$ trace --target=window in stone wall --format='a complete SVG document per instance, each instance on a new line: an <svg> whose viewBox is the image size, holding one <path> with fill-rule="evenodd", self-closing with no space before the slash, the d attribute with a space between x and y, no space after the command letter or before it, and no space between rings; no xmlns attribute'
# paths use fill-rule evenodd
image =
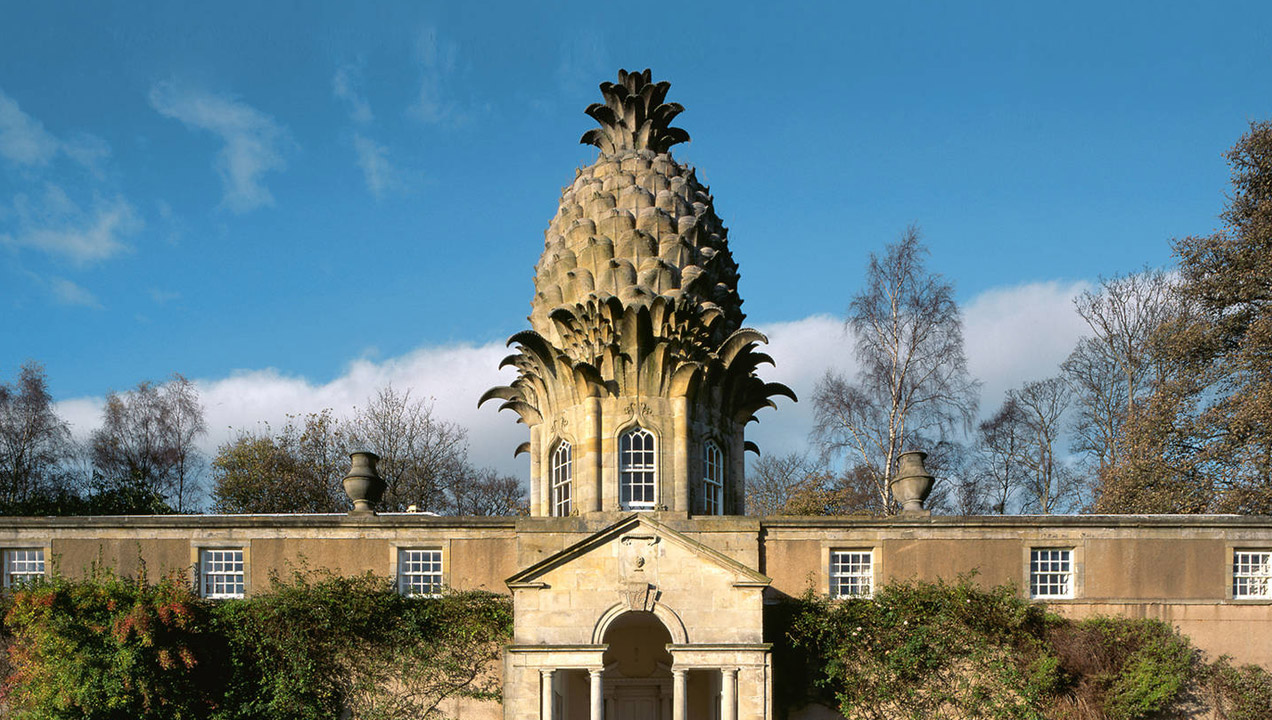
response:
<svg viewBox="0 0 1272 720"><path fill-rule="evenodd" d="M200 554L200 593L202 597L213 599L243 598L245 594L245 572L244 551L240 548L217 548L215 549L201 549Z"/></svg>
<svg viewBox="0 0 1272 720"><path fill-rule="evenodd" d="M561 440L550 457L551 493L551 515L558 516L570 516L572 509L572 450L569 441Z"/></svg>
<svg viewBox="0 0 1272 720"><path fill-rule="evenodd" d="M408 596L437 596L441 592L443 585L443 562L441 549L400 549L398 557L398 575L399 593Z"/></svg>
<svg viewBox="0 0 1272 720"><path fill-rule="evenodd" d="M703 510L706 515L724 515L724 469L723 454L718 446L712 441L708 441L704 446L703 461Z"/></svg>
<svg viewBox="0 0 1272 720"><path fill-rule="evenodd" d="M1233 552L1233 599L1272 599L1272 550L1250 550L1238 549Z"/></svg>
<svg viewBox="0 0 1272 720"><path fill-rule="evenodd" d="M1068 548L1032 548L1030 554L1030 568L1029 581L1031 598L1045 599L1050 598L1072 598L1074 594L1072 550Z"/></svg>
<svg viewBox="0 0 1272 720"><path fill-rule="evenodd" d="M831 550L830 555L830 594L832 598L870 598L873 590L873 550Z"/></svg>
<svg viewBox="0 0 1272 720"><path fill-rule="evenodd" d="M624 510L651 510L655 508L656 498L655 436L647 430L638 427L625 432L620 439L620 504Z"/></svg>
<svg viewBox="0 0 1272 720"><path fill-rule="evenodd" d="M22 585L39 577L43 577L45 573L45 562L44 551L41 547L31 549L7 549L3 551L3 587L8 588Z"/></svg>

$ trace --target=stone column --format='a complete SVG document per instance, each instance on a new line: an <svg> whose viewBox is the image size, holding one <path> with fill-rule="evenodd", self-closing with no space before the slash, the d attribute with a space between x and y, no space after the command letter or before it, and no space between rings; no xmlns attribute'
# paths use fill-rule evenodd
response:
<svg viewBox="0 0 1272 720"><path fill-rule="evenodd" d="M541 673L541 712L540 716L541 720L556 720L553 715L554 701L553 691L555 669L544 669L540 671Z"/></svg>
<svg viewBox="0 0 1272 720"><path fill-rule="evenodd" d="M673 688L672 711L672 720L687 720L687 670L683 669L673 669Z"/></svg>
<svg viewBox="0 0 1272 720"><path fill-rule="evenodd" d="M530 501L531 506L530 510L531 516L536 517L550 515L550 508L545 509L545 505L543 501L543 490L545 483L542 477L542 459L539 454L541 450L540 436L541 432L541 424L536 424L530 428L531 444L530 452L531 474Z"/></svg>
<svg viewBox="0 0 1272 720"><path fill-rule="evenodd" d="M733 440L729 445L728 472L725 491L727 504L725 514L744 515L746 511L745 506L745 434L743 430L738 430L734 433Z"/></svg>
<svg viewBox="0 0 1272 720"><path fill-rule="evenodd" d="M723 668L722 672L721 713L721 720L737 720L738 716L737 688L738 668Z"/></svg>
<svg viewBox="0 0 1272 720"><path fill-rule="evenodd" d="M590 720L603 720L604 716L603 677L603 669L597 668L589 670L590 678Z"/></svg>
<svg viewBox="0 0 1272 720"><path fill-rule="evenodd" d="M671 510L690 514L695 510L690 506L691 486L694 474L690 467L689 460L692 455L690 439L689 406L686 398L677 397L672 399L673 415L672 449L671 464L672 469L671 482L661 481L666 487L660 494L660 504L667 505Z"/></svg>
<svg viewBox="0 0 1272 720"><path fill-rule="evenodd" d="M591 491L594 495L593 501L590 507L592 511L603 511L606 500L604 482L602 442L602 410L600 398L590 398L588 402L588 447L590 466L584 476L590 480ZM609 498L611 505L616 504L617 498Z"/></svg>

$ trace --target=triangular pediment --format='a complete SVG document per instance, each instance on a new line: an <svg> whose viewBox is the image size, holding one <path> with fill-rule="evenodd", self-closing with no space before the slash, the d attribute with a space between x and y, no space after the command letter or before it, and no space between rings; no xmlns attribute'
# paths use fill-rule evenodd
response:
<svg viewBox="0 0 1272 720"><path fill-rule="evenodd" d="M750 567L660 522L647 514L635 513L575 543L508 578L505 583L512 589L544 587L548 575L605 546L639 537L669 543L683 550L688 555L714 568L728 572L734 576L733 587L766 587L771 583L771 579Z"/></svg>

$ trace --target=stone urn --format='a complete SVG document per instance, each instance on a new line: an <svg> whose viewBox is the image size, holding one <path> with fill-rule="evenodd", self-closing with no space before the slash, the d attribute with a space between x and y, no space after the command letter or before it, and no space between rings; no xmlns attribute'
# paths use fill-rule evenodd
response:
<svg viewBox="0 0 1272 720"><path fill-rule="evenodd" d="M924 512L923 504L931 492L934 482L934 476L927 472L924 463L927 453L915 450L903 452L898 456L898 465L890 486L893 497L901 506L904 513Z"/></svg>
<svg viewBox="0 0 1272 720"><path fill-rule="evenodd" d="M382 498L386 484L377 472L376 465L379 458L375 453L362 451L351 453L351 468L348 475L343 480L343 486L347 495L354 504L351 514L374 514L374 507Z"/></svg>

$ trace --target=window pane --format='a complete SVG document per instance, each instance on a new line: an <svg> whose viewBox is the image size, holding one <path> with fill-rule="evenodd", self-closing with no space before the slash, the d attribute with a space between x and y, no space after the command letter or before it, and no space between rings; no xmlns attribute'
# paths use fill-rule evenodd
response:
<svg viewBox="0 0 1272 720"><path fill-rule="evenodd" d="M708 441L704 446L703 461L703 510L706 515L720 515L724 513L723 469L723 456L718 446L713 442Z"/></svg>
<svg viewBox="0 0 1272 720"><path fill-rule="evenodd" d="M870 597L872 593L873 570L872 565L872 550L858 550L854 551L830 551L830 593L833 598L861 597Z"/></svg>
<svg viewBox="0 0 1272 720"><path fill-rule="evenodd" d="M44 550L40 549L13 549L4 551L4 572L3 583L4 587L12 587L23 584L44 576L45 571Z"/></svg>
<svg viewBox="0 0 1272 720"><path fill-rule="evenodd" d="M561 441L552 455L551 462L551 503L550 514L557 516L569 516L572 511L572 453L570 444L566 441Z"/></svg>
<svg viewBox="0 0 1272 720"><path fill-rule="evenodd" d="M442 553L441 549L404 549L399 551L398 573L399 591L404 595L436 596L441 592L443 585L443 574Z"/></svg>
<svg viewBox="0 0 1272 720"><path fill-rule="evenodd" d="M655 442L653 434L641 428L635 428L620 436L620 503L624 509L650 510L654 508L656 500Z"/></svg>
<svg viewBox="0 0 1272 720"><path fill-rule="evenodd" d="M1030 562L1030 596L1036 598L1069 598L1073 596L1071 553L1071 549L1057 548L1031 549Z"/></svg>
<svg viewBox="0 0 1272 720"><path fill-rule="evenodd" d="M1236 550L1233 556L1233 598L1272 598L1272 550Z"/></svg>
<svg viewBox="0 0 1272 720"><path fill-rule="evenodd" d="M244 554L242 549L205 549L200 552L201 593L204 597L218 599L243 597L245 593L245 573Z"/></svg>

